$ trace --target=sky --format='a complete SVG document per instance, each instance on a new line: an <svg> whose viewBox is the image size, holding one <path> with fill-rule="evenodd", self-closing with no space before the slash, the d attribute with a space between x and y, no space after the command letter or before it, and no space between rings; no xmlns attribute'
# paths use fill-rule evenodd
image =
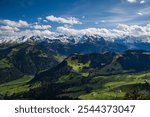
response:
<svg viewBox="0 0 150 117"><path fill-rule="evenodd" d="M0 39L9 38L17 38L24 35L31 35L33 34L38 35L49 36L57 32L62 33L73 35L74 34L91 34L96 33L100 34L104 36L113 36L111 37L126 35L137 35L141 36L146 35L150 36L150 0L0 0Z"/></svg>

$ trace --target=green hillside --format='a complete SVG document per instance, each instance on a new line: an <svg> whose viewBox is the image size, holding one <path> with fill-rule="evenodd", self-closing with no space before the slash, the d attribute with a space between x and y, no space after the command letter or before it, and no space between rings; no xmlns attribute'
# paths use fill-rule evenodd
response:
<svg viewBox="0 0 150 117"><path fill-rule="evenodd" d="M20 78L16 80L15 80L5 83L1 84L0 87L0 92L1 98L8 99L9 99L8 97L21 93L23 93L27 92L32 89L39 87L40 87L40 83L36 83L31 86L29 83L31 79L32 81L33 76L24 76ZM18 98L19 100L19 97Z"/></svg>
<svg viewBox="0 0 150 117"><path fill-rule="evenodd" d="M0 91L2 92L1 94L6 96L6 99L58 99L68 99L95 100L110 100L135 99L126 95L131 95L131 91L135 91L140 94L138 96L137 94L133 95L136 99L150 99L150 73L148 72L142 72L140 73L120 74L116 75L106 76L99 76L91 78L84 77L79 75L80 74L70 74L61 76L57 81L53 81L49 83L36 82L36 83L26 82L32 80L32 78L27 79L22 82L24 83L19 83L22 79L8 83L5 84L0 86Z"/></svg>
<svg viewBox="0 0 150 117"><path fill-rule="evenodd" d="M84 100L90 99L94 100L95 99L103 100L106 99L110 100L111 99L115 100L126 99L150 99L150 52L144 51L128 51L121 53L109 52L86 54L87 55L75 54L70 56L64 60L64 61L50 69L41 71L31 78L27 76L17 80L0 85L0 95L5 99L86 99ZM5 60L2 62L7 64L9 63ZM6 65L6 69L10 67L9 65ZM60 56L58 60L62 60Z"/></svg>
<svg viewBox="0 0 150 117"><path fill-rule="evenodd" d="M94 89L90 93L79 96L79 99L99 99L103 100L108 99L125 99L125 96L127 92L136 88L137 89L141 91L145 91L147 90L149 92L150 85L148 85L148 87L144 89L144 85L146 85L145 79L149 80L148 81L149 84L150 82L150 73L137 73L133 74L124 74L120 75L102 76L95 77L90 81L89 85L91 87ZM94 85L90 85L90 84L94 84L92 83L97 83Z"/></svg>
<svg viewBox="0 0 150 117"><path fill-rule="evenodd" d="M67 58L61 63L55 67L51 69L41 72L34 77L30 83L41 82L42 86L40 87L45 87L49 92L55 95L52 99L108 99L131 99L126 95L130 95L130 90L137 91L137 93L144 90L149 97L149 84L150 56L149 52L143 51L126 51L128 52L120 53L108 52L83 55L77 55L79 54L72 55ZM44 98L51 99L50 95L46 93ZM140 97L136 97L140 99L144 99L148 97ZM40 97L43 93L42 94L38 93L36 97ZM43 89L37 89L42 92ZM27 96L27 94L24 95Z"/></svg>
<svg viewBox="0 0 150 117"><path fill-rule="evenodd" d="M56 53L51 50L48 51L36 43L32 42L28 42L20 44L16 44L0 49L0 83L6 82L17 79L23 76L24 75L33 75L44 70L49 69L55 66L62 61L63 61L64 57Z"/></svg>

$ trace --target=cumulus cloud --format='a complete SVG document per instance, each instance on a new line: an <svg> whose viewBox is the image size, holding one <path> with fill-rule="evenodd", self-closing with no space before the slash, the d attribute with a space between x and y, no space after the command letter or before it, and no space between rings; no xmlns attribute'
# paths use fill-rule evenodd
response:
<svg viewBox="0 0 150 117"><path fill-rule="evenodd" d="M140 12L136 13L141 16L144 14Z"/></svg>
<svg viewBox="0 0 150 117"><path fill-rule="evenodd" d="M15 27L5 26L0 26L0 30L7 31L19 31L19 29Z"/></svg>
<svg viewBox="0 0 150 117"><path fill-rule="evenodd" d="M78 30L74 29L72 29L64 27L58 27L57 30L58 32L68 35L78 36L89 35L89 36L92 35L99 35L103 37L108 37L108 36L113 38L116 36L112 33L111 32L111 31L104 28L90 28Z"/></svg>
<svg viewBox="0 0 150 117"><path fill-rule="evenodd" d="M144 4L145 2L146 1L142 0L140 2L140 4Z"/></svg>
<svg viewBox="0 0 150 117"><path fill-rule="evenodd" d="M122 31L122 33L117 33L121 36L125 35L128 36L141 37L146 36L150 36L150 32L149 27L150 29L150 24L148 24L144 26L135 25L131 25L119 24L117 28L117 30Z"/></svg>
<svg viewBox="0 0 150 117"><path fill-rule="evenodd" d="M42 30L51 28L51 26L49 25L34 25L30 27L33 27L31 28L37 29L41 29Z"/></svg>
<svg viewBox="0 0 150 117"><path fill-rule="evenodd" d="M28 36L26 37L35 36L48 37L50 36L54 33L49 30L24 30L26 31L22 31L21 34L20 32L21 36Z"/></svg>
<svg viewBox="0 0 150 117"><path fill-rule="evenodd" d="M30 25L25 21L21 20L17 21L5 20L0 20L0 24L13 27L28 27Z"/></svg>
<svg viewBox="0 0 150 117"><path fill-rule="evenodd" d="M143 4L147 2L144 0L127 0L128 3L136 3Z"/></svg>
<svg viewBox="0 0 150 117"><path fill-rule="evenodd" d="M37 23L30 24L25 21L21 20L17 21L5 20L0 20L0 41L3 40L14 40L19 38L23 36L29 37L32 36L38 36L36 35L43 37L49 37L54 33L49 30L52 27L49 25L40 25L36 22Z"/></svg>
<svg viewBox="0 0 150 117"><path fill-rule="evenodd" d="M119 34L121 35L120 36L124 35L129 36L136 36L134 37L140 36L147 35L146 30L145 32L145 27L140 26L136 25L131 25L131 26L123 24L119 24L117 28L119 28L117 29L123 32Z"/></svg>
<svg viewBox="0 0 150 117"><path fill-rule="evenodd" d="M138 1L134 0L127 0L127 2L132 3L136 3Z"/></svg>
<svg viewBox="0 0 150 117"><path fill-rule="evenodd" d="M64 27L58 27L57 30L58 32L68 35L80 36L87 35L99 35L106 38L121 38L125 36L143 37L146 36L144 37L148 36L149 38L150 34L150 24L148 24L144 26L135 25L131 25L119 24L116 28L112 29L100 28L91 28L78 30Z"/></svg>
<svg viewBox="0 0 150 117"><path fill-rule="evenodd" d="M77 18L73 17L64 18L60 17L56 17L52 15L51 16L47 16L46 19L49 21L61 23L73 25L76 24L82 24Z"/></svg>

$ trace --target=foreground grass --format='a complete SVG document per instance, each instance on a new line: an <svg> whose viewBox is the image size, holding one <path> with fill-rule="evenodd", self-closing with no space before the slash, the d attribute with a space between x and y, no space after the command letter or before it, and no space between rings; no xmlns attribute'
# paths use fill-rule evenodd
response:
<svg viewBox="0 0 150 117"><path fill-rule="evenodd" d="M124 97L126 93L126 91L130 90L131 86L135 85L136 84L144 84L145 82L145 78L149 83L150 81L150 73L138 73L134 74L128 74L116 75L106 76L102 76L94 77L91 81L91 83L89 83L89 87L92 87L93 90L90 93L79 96L79 99L88 100L93 100L97 99L102 100L122 99L124 99Z"/></svg>
<svg viewBox="0 0 150 117"><path fill-rule="evenodd" d="M7 83L3 83L5 84L0 85L0 94L6 96L10 96L14 94L22 93L27 92L32 88L40 87L39 86L39 84L35 84L32 86L31 86L27 83L31 80L32 80L33 77L31 76L25 76L21 78Z"/></svg>
<svg viewBox="0 0 150 117"><path fill-rule="evenodd" d="M81 82L80 80L81 78L80 74L76 75L71 74L62 76L61 79L60 77L56 83L57 85L62 84L62 86L65 84L67 84L63 87L60 88L62 88L62 92L57 96L62 97L71 97L72 99L91 100L119 100L124 99L126 92L130 90L130 88L134 87L136 85L141 84L145 84L145 80L150 83L150 72L143 72L143 73L123 74L114 75L108 76L99 76L91 78L89 81L82 84L82 82L84 82L84 80ZM39 88L41 85L41 84L37 82L33 84L29 84L29 80L30 81L34 78L31 76L25 76L21 78L10 82L6 83L0 85L0 95L7 96L11 96L15 94L20 94L25 93L33 89ZM85 77L83 78L87 79L89 77ZM86 73L85 76L87 75Z"/></svg>

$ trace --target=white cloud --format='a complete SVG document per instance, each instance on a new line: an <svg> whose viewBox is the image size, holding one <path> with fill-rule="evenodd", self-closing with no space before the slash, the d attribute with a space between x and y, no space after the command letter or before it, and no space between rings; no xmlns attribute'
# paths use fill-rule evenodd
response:
<svg viewBox="0 0 150 117"><path fill-rule="evenodd" d="M150 30L148 30L149 28L149 24L148 24L144 26L135 25L131 25L119 24L117 28L117 30L122 31L122 33L120 33L120 36L126 35L127 36L141 37L146 36L150 36Z"/></svg>
<svg viewBox="0 0 150 117"><path fill-rule="evenodd" d="M5 20L0 20L0 24L7 25L5 26L18 27L28 27L29 25L26 21L20 20L17 22L18 21Z"/></svg>
<svg viewBox="0 0 150 117"><path fill-rule="evenodd" d="M42 29L43 30L44 29L48 29L52 27L49 25L33 25L32 28L37 29Z"/></svg>
<svg viewBox="0 0 150 117"><path fill-rule="evenodd" d="M41 21L43 19L40 17L38 17L38 21Z"/></svg>
<svg viewBox="0 0 150 117"><path fill-rule="evenodd" d="M139 12L140 12L144 15L150 15L150 11L149 13L150 9L150 6L147 6L147 7L140 9Z"/></svg>
<svg viewBox="0 0 150 117"><path fill-rule="evenodd" d="M49 21L61 23L73 25L76 24L82 24L77 18L73 17L61 18L63 17L56 17L52 15L51 16L47 16L46 19Z"/></svg>
<svg viewBox="0 0 150 117"><path fill-rule="evenodd" d="M127 0L127 2L132 3L136 3L138 1L134 0Z"/></svg>
<svg viewBox="0 0 150 117"><path fill-rule="evenodd" d="M136 13L141 16L144 14L140 12Z"/></svg>
<svg viewBox="0 0 150 117"><path fill-rule="evenodd" d="M0 30L7 31L19 31L19 29L15 27L5 26L0 26Z"/></svg>
<svg viewBox="0 0 150 117"><path fill-rule="evenodd" d="M18 31L6 30L8 31L1 30L0 33L0 43L3 39L4 40L8 41L6 42L16 40L21 37L26 36L24 37L28 38L32 36L49 37L48 38L55 34L56 33L49 31L51 30L30 30Z"/></svg>
<svg viewBox="0 0 150 117"><path fill-rule="evenodd" d="M20 33L22 37L23 35L28 37L33 36L38 36L36 35L43 37L48 37L52 35L54 33L49 30L26 30L24 31L23 31Z"/></svg>
<svg viewBox="0 0 150 117"><path fill-rule="evenodd" d="M69 23L64 23L64 26L60 27L57 27L56 33L49 30L52 27L49 25L40 25L37 23L29 24L25 21L19 20L18 22L9 20L0 20L0 24L3 24L1 25L0 26L0 41L4 39L8 39L8 40L12 39L16 39L21 37L24 36L28 37L33 36L38 36L36 35L43 37L50 37L55 34L63 34L76 36L91 35L99 35L107 39L110 39L121 38L125 36L141 37L142 40L144 36L145 37L148 37L150 43L150 23L146 25L142 26L138 25L131 25L119 24L116 28L112 29L100 28L96 28L78 29L73 29L72 27L73 23L71 26L69 21ZM146 10L145 8L143 11L142 11L138 13L144 13L142 12ZM22 29L21 27L26 27ZM109 21L103 20L107 22ZM60 20L61 19L57 20L60 21ZM149 9L148 7L147 9ZM140 15L142 14L138 14Z"/></svg>
<svg viewBox="0 0 150 117"><path fill-rule="evenodd" d="M121 38L125 36L141 37L149 37L150 35L150 24L148 24L144 26L135 25L131 25L119 24L116 28L112 29L100 28L90 28L78 30L64 27L58 27L57 30L60 34L61 33L68 35L80 36L87 35L99 35L106 38L113 39L117 38Z"/></svg>
<svg viewBox="0 0 150 117"><path fill-rule="evenodd" d="M42 21L47 23L49 21L46 20L44 20Z"/></svg>
<svg viewBox="0 0 150 117"><path fill-rule="evenodd" d="M144 4L145 2L146 1L142 0L140 2L140 4Z"/></svg>
<svg viewBox="0 0 150 117"><path fill-rule="evenodd" d="M49 25L39 25L38 22L32 23L34 24L29 24L25 21L21 20L17 21L5 20L0 20L0 41L5 39L8 40L6 39L10 40L14 40L19 38L23 36L30 37L30 36L34 36L38 35L43 37L46 36L44 37L49 37L53 34L55 34L49 30L47 30L51 28L51 26ZM41 18L40 20L42 20Z"/></svg>
<svg viewBox="0 0 150 117"><path fill-rule="evenodd" d="M72 29L64 27L58 27L57 30L58 32L68 35L78 36L89 35L99 35L105 37L109 37L107 36L111 37L114 37L115 35L108 30L104 28L90 28L78 30L74 29Z"/></svg>
<svg viewBox="0 0 150 117"><path fill-rule="evenodd" d="M132 3L138 3L143 4L147 1L143 0L127 0L127 2Z"/></svg>

